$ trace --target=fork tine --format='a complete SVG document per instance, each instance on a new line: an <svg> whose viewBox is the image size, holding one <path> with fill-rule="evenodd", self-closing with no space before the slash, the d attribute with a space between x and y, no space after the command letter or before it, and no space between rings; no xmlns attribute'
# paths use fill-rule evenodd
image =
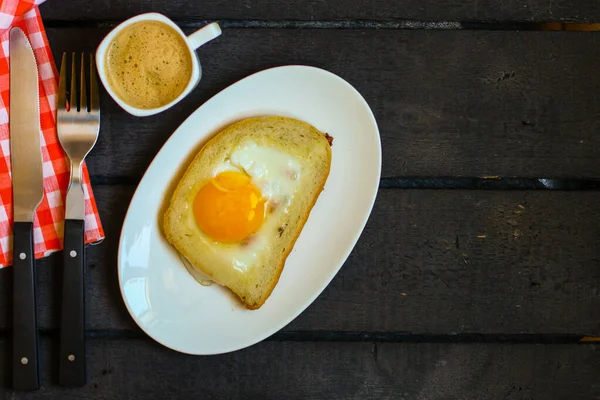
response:
<svg viewBox="0 0 600 400"><path fill-rule="evenodd" d="M85 54L81 52L80 81L80 109L83 113L88 111L88 104L86 88L87 84L86 80L85 65Z"/></svg>
<svg viewBox="0 0 600 400"><path fill-rule="evenodd" d="M59 84L57 102L56 108L62 110L66 110L66 106L67 106L66 102L67 82L67 54L63 53L62 57L60 73L59 80Z"/></svg>
<svg viewBox="0 0 600 400"><path fill-rule="evenodd" d="M69 111L77 111L77 86L76 82L77 76L76 64L75 53L72 53L71 76L70 100L69 104L70 106Z"/></svg>
<svg viewBox="0 0 600 400"><path fill-rule="evenodd" d="M100 112L99 94L98 89L97 74L93 54L90 54L90 111Z"/></svg>

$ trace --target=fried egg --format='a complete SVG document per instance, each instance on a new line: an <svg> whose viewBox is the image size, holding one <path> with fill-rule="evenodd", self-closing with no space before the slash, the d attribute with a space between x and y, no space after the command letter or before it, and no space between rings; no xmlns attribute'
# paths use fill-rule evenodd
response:
<svg viewBox="0 0 600 400"><path fill-rule="evenodd" d="M194 230L203 241L211 244L212 256L222 260L227 260L235 270L242 273L246 272L260 252L268 251L271 233L276 231L279 214L288 212L288 206L293 200L298 188L302 174L302 164L295 157L273 148L260 145L252 141L245 141L231 151L225 159L213 168L212 175L198 185L197 190L191 190L186 200L188 215L186 223L190 229ZM198 281L205 284L211 279L186 262L186 266Z"/></svg>

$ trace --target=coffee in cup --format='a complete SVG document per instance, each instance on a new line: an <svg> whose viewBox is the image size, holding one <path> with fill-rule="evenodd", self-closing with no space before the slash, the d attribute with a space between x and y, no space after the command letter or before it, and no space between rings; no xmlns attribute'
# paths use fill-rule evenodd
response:
<svg viewBox="0 0 600 400"><path fill-rule="evenodd" d="M114 28L101 42L96 52L96 63L100 79L110 96L126 111L135 116L147 116L159 113L173 106L193 90L200 81L203 72L195 49L221 35L221 29L217 23L211 23L187 36L182 31L174 22L165 16L157 13L147 13L133 17Z"/></svg>
<svg viewBox="0 0 600 400"><path fill-rule="evenodd" d="M181 35L168 25L158 21L149 20L137 22L124 28L110 43L105 56L105 69L108 83L117 96L126 103L137 108L150 109L164 106L178 97L185 89L191 77L192 61L188 47Z"/></svg>

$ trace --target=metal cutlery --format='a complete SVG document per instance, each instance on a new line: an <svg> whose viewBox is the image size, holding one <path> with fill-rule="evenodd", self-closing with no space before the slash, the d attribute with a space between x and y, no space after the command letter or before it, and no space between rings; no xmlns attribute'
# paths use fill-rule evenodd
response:
<svg viewBox="0 0 600 400"><path fill-rule="evenodd" d="M59 384L66 386L83 386L86 382L85 359L85 337L84 264L85 260L84 243L84 196L82 182L82 166L84 159L95 144L99 133L100 115L98 88L93 56L89 54L89 103L87 88L85 55L81 53L79 91L77 87L77 78L76 57L74 52L71 59L70 88L67 88L67 54L64 52L61 63L57 107L57 128L59 140L70 160L70 182L66 198L66 210L64 230L64 264L62 294L59 360Z"/></svg>
<svg viewBox="0 0 600 400"><path fill-rule="evenodd" d="M37 306L36 302L33 236L33 224L34 214L43 197L43 185L42 154L40 144L40 122L38 76L37 66L32 48L24 32L18 28L11 28L9 40L10 74L10 144L13 193L13 212L14 216L13 237L13 350L12 358L13 372L13 388L17 390L34 390L39 388L38 341L36 310Z"/></svg>

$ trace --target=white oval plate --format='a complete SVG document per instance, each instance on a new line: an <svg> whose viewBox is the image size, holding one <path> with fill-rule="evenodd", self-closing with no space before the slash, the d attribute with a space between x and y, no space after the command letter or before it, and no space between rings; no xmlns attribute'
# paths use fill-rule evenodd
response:
<svg viewBox="0 0 600 400"><path fill-rule="evenodd" d="M225 89L201 106L176 130L157 155L142 178L129 207L121 234L118 256L118 272L121 292L128 311L139 326L151 337L167 347L185 353L203 355L230 352L255 344L281 329L309 306L333 278L347 258L362 232L373 206L378 187L381 169L381 148L378 128L372 112L363 97L348 83L334 74L317 68L302 66L286 66L266 70L250 76ZM160 221L166 196L185 163L199 150L199 146L223 128L237 120L259 115L280 115L301 119L334 137L331 171L325 186L301 234L287 260L279 281L270 297L259 310L246 310L228 290L215 284L205 287L196 282L187 271L174 249L163 237Z"/></svg>

